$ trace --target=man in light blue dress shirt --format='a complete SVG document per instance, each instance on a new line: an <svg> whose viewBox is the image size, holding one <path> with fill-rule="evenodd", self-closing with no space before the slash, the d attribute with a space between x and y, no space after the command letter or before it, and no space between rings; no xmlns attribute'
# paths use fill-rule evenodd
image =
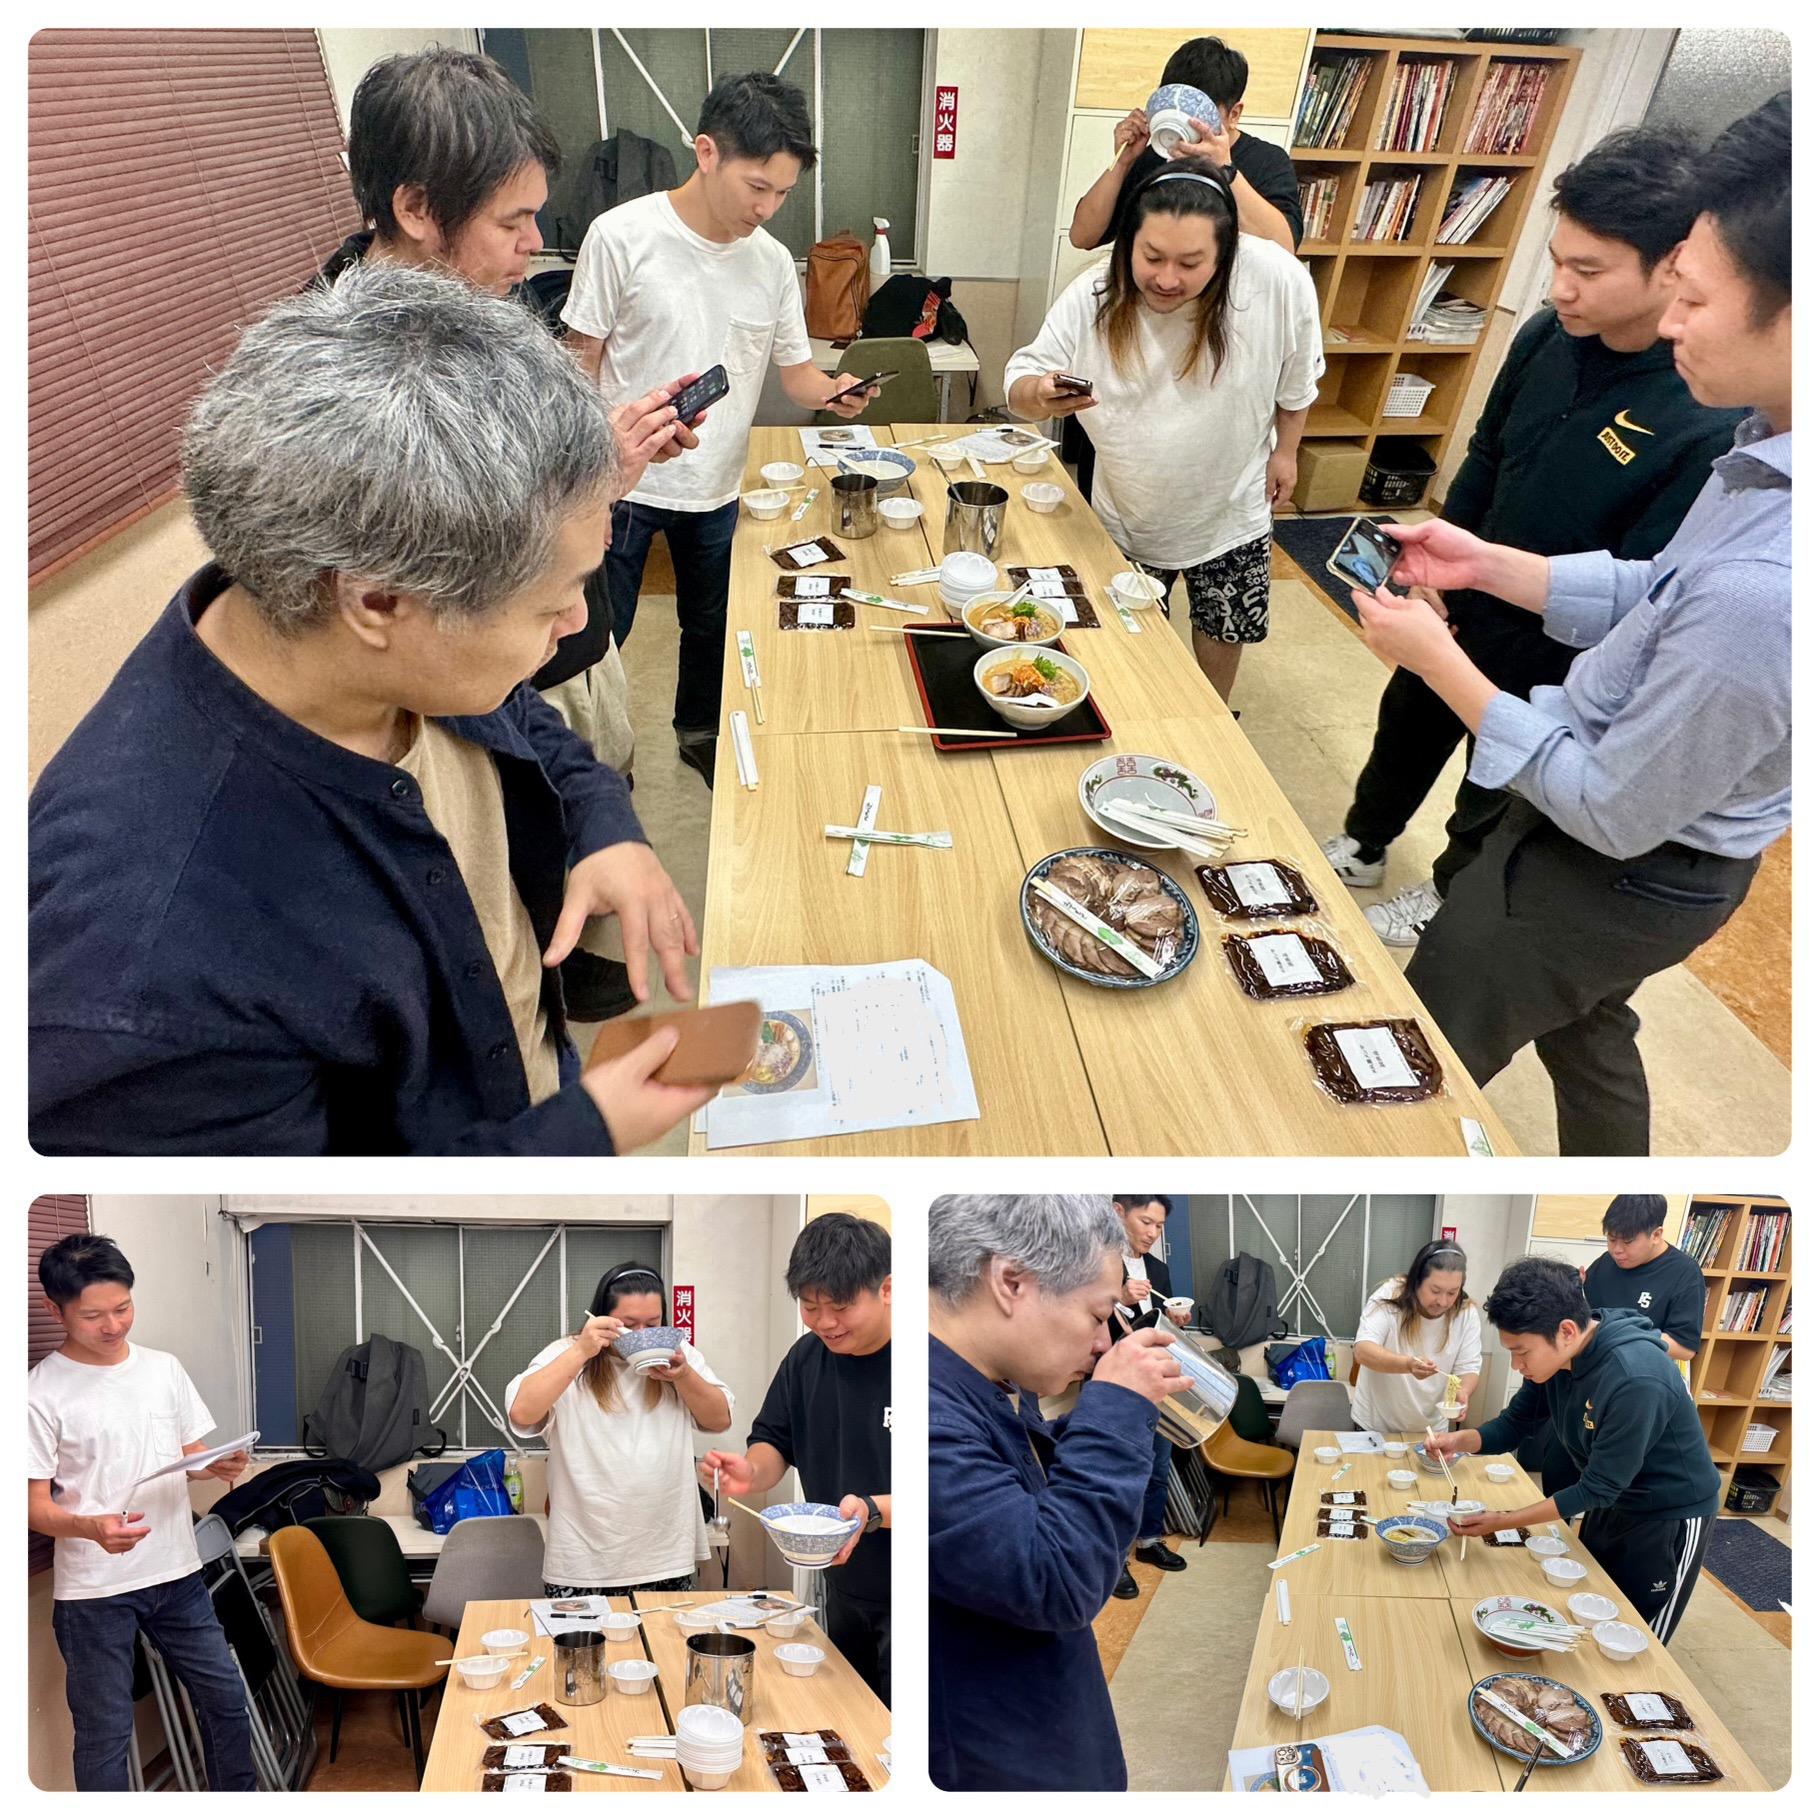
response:
<svg viewBox="0 0 1819 1819"><path fill-rule="evenodd" d="M1553 1081L1562 1154L1647 1154L1650 1104L1629 1001L1644 979L1683 960L1721 927L1745 897L1762 853L1791 823L1791 566L1792 517L1791 96L1782 94L1725 130L1699 163L1697 220L1676 257L1677 293L1659 326L1692 393L1705 405L1753 407L1672 541L1651 561L1621 561L1602 551L1549 558L1485 542L1442 520L1389 528L1405 545L1394 580L1439 589L1473 587L1543 615L1548 634L1582 650L1561 687L1537 687L1528 701L1497 690L1456 647L1444 622L1420 600L1354 593L1366 641L1382 656L1416 673L1457 712L1476 738L1470 780L1510 792L1510 805L1479 857L1458 876L1420 944L1407 976L1478 1082L1490 1080L1531 1040Z"/></svg>

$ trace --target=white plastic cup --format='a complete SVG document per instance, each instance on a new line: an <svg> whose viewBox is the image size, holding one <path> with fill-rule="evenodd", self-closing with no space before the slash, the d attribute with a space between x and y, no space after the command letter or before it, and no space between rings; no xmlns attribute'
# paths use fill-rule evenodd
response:
<svg viewBox="0 0 1819 1819"><path fill-rule="evenodd" d="M489 1654L510 1654L521 1648L529 1639L527 1633L513 1629L504 1629L486 1633L482 1637L482 1647Z"/></svg>
<svg viewBox="0 0 1819 1819"><path fill-rule="evenodd" d="M1337 1463L1341 1456L1341 1450L1335 1446L1321 1446L1314 1449L1315 1458L1321 1463L1329 1465Z"/></svg>
<svg viewBox="0 0 1819 1819"><path fill-rule="evenodd" d="M1389 1484L1395 1489L1407 1491L1413 1488L1417 1482L1417 1475L1413 1470L1399 1469L1391 1471L1388 1475Z"/></svg>

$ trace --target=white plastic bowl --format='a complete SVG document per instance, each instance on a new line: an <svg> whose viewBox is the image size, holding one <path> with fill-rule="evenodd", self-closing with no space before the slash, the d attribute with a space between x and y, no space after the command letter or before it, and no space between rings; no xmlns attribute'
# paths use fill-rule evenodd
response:
<svg viewBox="0 0 1819 1819"><path fill-rule="evenodd" d="M1042 515L1053 513L1058 507L1064 496L1063 489L1054 483L1038 482L1024 486L1021 490L1023 501L1032 511Z"/></svg>
<svg viewBox="0 0 1819 1819"><path fill-rule="evenodd" d="M1028 450L1013 457L1012 466L1017 471L1025 473L1041 473L1048 467L1049 450L1045 448Z"/></svg>
<svg viewBox="0 0 1819 1819"><path fill-rule="evenodd" d="M688 1771L689 1784L698 1791L715 1791L726 1788L737 1768L720 1771L706 1771L697 1769Z"/></svg>
<svg viewBox="0 0 1819 1819"><path fill-rule="evenodd" d="M1115 573L1111 584L1114 594L1125 607L1135 610L1156 606L1163 599L1165 591L1162 586L1154 577L1132 570Z"/></svg>
<svg viewBox="0 0 1819 1819"><path fill-rule="evenodd" d="M1008 724L1021 729L1039 729L1053 725L1082 704L1091 687L1089 673L1075 659L1057 650L1049 649L1037 653L1073 676L1080 688L1080 696L1056 709L1033 706L1022 700L1000 698L989 691L985 682L985 673L1015 656L1014 652L997 649L983 652L976 663L973 674L976 688L982 699Z"/></svg>
<svg viewBox="0 0 1819 1819"><path fill-rule="evenodd" d="M1297 1692L1297 1674L1294 1668L1285 1668L1273 1675L1268 1683L1268 1693L1273 1704L1286 1715L1293 1716L1296 1708ZM1301 1708L1304 1715L1322 1703L1330 1693L1330 1683L1325 1675L1314 1669L1306 1669L1302 1675Z"/></svg>
<svg viewBox="0 0 1819 1819"><path fill-rule="evenodd" d="M908 531L923 516L924 507L918 500L895 497L882 500L878 506L879 514L890 528L900 531Z"/></svg>
<svg viewBox="0 0 1819 1819"><path fill-rule="evenodd" d="M805 471L802 466L785 462L776 462L761 466L760 475L770 488L785 488L795 485L804 479Z"/></svg>
<svg viewBox="0 0 1819 1819"><path fill-rule="evenodd" d="M640 1619L637 1613L622 1613L609 1610L601 1620L602 1627L609 1640L619 1642L630 1641L640 1627Z"/></svg>
<svg viewBox="0 0 1819 1819"><path fill-rule="evenodd" d="M1314 1456L1320 1463L1329 1465L1337 1463L1341 1456L1341 1450L1336 1446L1319 1446L1314 1449Z"/></svg>
<svg viewBox="0 0 1819 1819"><path fill-rule="evenodd" d="M1418 1480L1417 1474L1413 1470L1403 1469L1394 1469L1388 1475L1388 1481L1392 1488L1405 1491L1414 1488Z"/></svg>
<svg viewBox="0 0 1819 1819"><path fill-rule="evenodd" d="M483 1648L490 1654L510 1654L520 1649L529 1640L528 1633L513 1629L503 1629L483 1634L481 1639Z"/></svg>
<svg viewBox="0 0 1819 1819"><path fill-rule="evenodd" d="M757 520L773 520L781 517L789 503L789 496L786 492L775 489L762 489L744 494L744 502L750 515Z"/></svg>
<svg viewBox="0 0 1819 1819"><path fill-rule="evenodd" d="M634 1696L650 1691L659 1670L655 1663L643 1658L609 1662L607 1670L619 1693Z"/></svg>
<svg viewBox="0 0 1819 1819"><path fill-rule="evenodd" d="M768 1619L764 1626L768 1634L774 1637L787 1640L795 1636L807 1620L807 1613L798 1611L788 1613Z"/></svg>
<svg viewBox="0 0 1819 1819"><path fill-rule="evenodd" d="M1164 1306L1170 1318L1178 1324L1190 1317L1193 1311L1194 1303L1192 1297L1172 1297L1165 1300Z"/></svg>
<svg viewBox="0 0 1819 1819"><path fill-rule="evenodd" d="M1569 1550L1567 1543L1555 1537L1543 1536L1531 1536L1524 1544L1530 1554L1545 1564L1547 1560L1564 1556Z"/></svg>
<svg viewBox="0 0 1819 1819"><path fill-rule="evenodd" d="M786 1673L795 1677L811 1677L826 1658L825 1651L813 1645L792 1643L779 1646L774 1652L775 1657Z"/></svg>
<svg viewBox="0 0 1819 1819"><path fill-rule="evenodd" d="M1632 1661L1645 1652L1649 1646L1649 1638L1646 1633L1626 1623L1615 1621L1606 1621L1595 1625L1592 1634L1601 1652L1610 1660L1622 1663Z"/></svg>
<svg viewBox="0 0 1819 1819"><path fill-rule="evenodd" d="M1503 1483L1513 1480L1515 1473L1515 1467L1504 1463L1493 1463L1485 1467L1486 1476L1493 1482Z"/></svg>
<svg viewBox="0 0 1819 1819"><path fill-rule="evenodd" d="M498 1684L505 1676L512 1665L509 1659L491 1656L479 1656L456 1661L455 1666L464 1684L473 1689L489 1688Z"/></svg>
<svg viewBox="0 0 1819 1819"><path fill-rule="evenodd" d="M1384 1452L1387 1457L1398 1458L1406 1457L1409 1449L1407 1442L1392 1440L1386 1440L1384 1447Z"/></svg>
<svg viewBox="0 0 1819 1819"><path fill-rule="evenodd" d="M1613 1601L1595 1593L1581 1592L1569 1597L1568 1604L1569 1612L1583 1624L1593 1625L1617 1619L1620 1607Z"/></svg>
<svg viewBox="0 0 1819 1819"><path fill-rule="evenodd" d="M1569 1558L1547 1558L1543 1560L1544 1573L1549 1582L1558 1588L1565 1589L1575 1586L1587 1576L1587 1569L1583 1563Z"/></svg>

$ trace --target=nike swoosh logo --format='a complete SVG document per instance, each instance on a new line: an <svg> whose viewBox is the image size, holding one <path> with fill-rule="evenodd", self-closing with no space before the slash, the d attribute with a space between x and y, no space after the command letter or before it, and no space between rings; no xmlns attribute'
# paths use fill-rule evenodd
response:
<svg viewBox="0 0 1819 1819"><path fill-rule="evenodd" d="M1613 419L1614 424L1618 427L1642 435L1654 436L1656 433L1630 421L1626 411L1619 411Z"/></svg>

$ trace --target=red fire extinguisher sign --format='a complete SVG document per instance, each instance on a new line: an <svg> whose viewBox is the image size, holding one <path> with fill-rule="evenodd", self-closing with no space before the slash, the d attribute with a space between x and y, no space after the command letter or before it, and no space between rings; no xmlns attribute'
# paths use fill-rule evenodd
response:
<svg viewBox="0 0 1819 1819"><path fill-rule="evenodd" d="M695 1336L695 1290L693 1286L677 1285L673 1291L673 1323L682 1333L685 1339L692 1343Z"/></svg>
<svg viewBox="0 0 1819 1819"><path fill-rule="evenodd" d="M933 157L939 159L952 159L956 156L958 86L937 86L935 93L935 111Z"/></svg>

